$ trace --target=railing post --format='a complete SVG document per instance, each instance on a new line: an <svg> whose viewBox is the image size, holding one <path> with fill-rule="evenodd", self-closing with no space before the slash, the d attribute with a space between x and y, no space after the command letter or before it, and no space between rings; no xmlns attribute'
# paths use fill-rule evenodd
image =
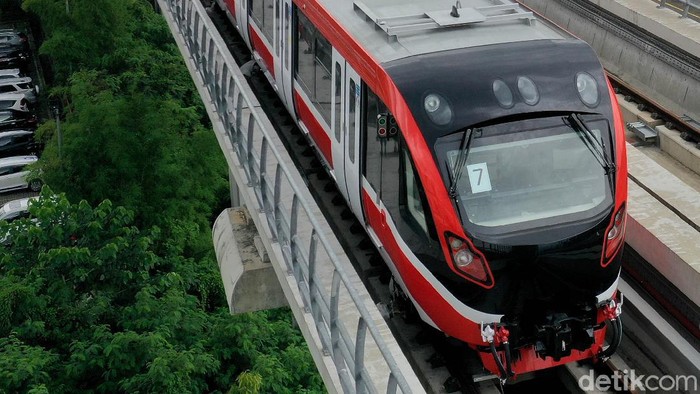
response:
<svg viewBox="0 0 700 394"><path fill-rule="evenodd" d="M355 351L354 360L355 364L354 373L355 387L357 393L365 393L366 391L365 386L367 385L362 376L362 371L364 371L364 354L366 335L366 330L367 328L365 319L361 316L358 323L355 345Z"/></svg>
<svg viewBox="0 0 700 394"><path fill-rule="evenodd" d="M317 307L316 280L315 281L316 269L317 238L315 229L313 228L309 247L308 268L308 288L310 308L313 313L315 320L322 320L322 317Z"/></svg>

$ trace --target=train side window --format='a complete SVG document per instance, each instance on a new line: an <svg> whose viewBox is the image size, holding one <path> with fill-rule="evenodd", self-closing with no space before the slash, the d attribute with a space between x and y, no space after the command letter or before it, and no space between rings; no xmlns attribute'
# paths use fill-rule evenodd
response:
<svg viewBox="0 0 700 394"><path fill-rule="evenodd" d="M364 169L365 177L377 193L377 198L382 201L387 209L394 219L399 219L399 193L400 187L398 174L400 173L399 138L398 134L391 138L381 137L378 132L379 127L378 116L389 113L387 107L376 94L365 85L365 101L362 122L366 138Z"/></svg>
<svg viewBox="0 0 700 394"><path fill-rule="evenodd" d="M331 69L332 65L331 54L332 48L330 44L313 25L306 16L297 11L296 40L297 55L295 61L295 77L316 108L330 126L331 120L331 98L332 90Z"/></svg>
<svg viewBox="0 0 700 394"><path fill-rule="evenodd" d="M410 157L408 150L403 148L403 162L401 163L402 171L402 184L400 198L401 215L413 229L415 233L427 236L429 232L424 207L424 199L421 186L416 176L415 168Z"/></svg>
<svg viewBox="0 0 700 394"><path fill-rule="evenodd" d="M336 61L335 66L335 106L334 110L335 114L335 137L337 142L340 142L341 132L341 115L342 79L342 72L340 63Z"/></svg>
<svg viewBox="0 0 700 394"><path fill-rule="evenodd" d="M273 17L274 7L273 0L251 0L250 9L251 16L255 22L260 28L263 34L267 39L269 43L273 43L273 36L274 22Z"/></svg>
<svg viewBox="0 0 700 394"><path fill-rule="evenodd" d="M377 193L381 193L381 188L382 160L386 158L386 151L397 151L398 147L397 142L394 138L390 140L379 137L377 132L378 128L377 121L378 114L388 112L385 104L365 84L365 90L364 111L362 111L362 122L365 138L365 157L363 173L370 184ZM399 167L396 167L397 172Z"/></svg>
<svg viewBox="0 0 700 394"><path fill-rule="evenodd" d="M356 94L357 86L354 80L350 78L349 91L349 105L348 116L349 122L348 126L349 130L348 135L348 140L350 161L353 163L355 162L355 134L356 122L355 118L356 114Z"/></svg>
<svg viewBox="0 0 700 394"><path fill-rule="evenodd" d="M434 251L437 239L424 191L400 129L393 135L380 135L380 117L385 120L391 116L386 105L365 85L364 91L365 95L363 116L362 120L365 134L365 156L363 172L367 180L377 193L377 197L384 205L393 219L401 236L408 242L415 243L425 243L414 250L431 250L431 254L440 255Z"/></svg>

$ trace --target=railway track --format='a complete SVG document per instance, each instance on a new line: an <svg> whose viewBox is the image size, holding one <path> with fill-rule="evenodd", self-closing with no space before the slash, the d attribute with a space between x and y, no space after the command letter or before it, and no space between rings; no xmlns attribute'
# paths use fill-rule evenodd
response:
<svg viewBox="0 0 700 394"><path fill-rule="evenodd" d="M391 328L428 391L436 393L457 392L471 393L486 392L528 393L534 391L561 392L580 391L579 377L591 373L597 376L602 374L610 376L618 370L637 369L637 360L644 360L644 364L654 365L650 355L635 340L626 339L627 354L635 354L626 360L618 355L605 365L586 363L549 369L532 376L519 377L518 381L501 387L497 381L488 376L476 376L466 371L474 371L480 365L472 351L463 344L446 337L416 319L393 314L388 285L391 274L360 224L351 212L335 184L321 164L304 134L299 130L263 74L253 71L248 80L264 110L281 138L326 218L338 236L342 245L376 303L381 305ZM204 0L205 6L210 6L210 14L239 66L251 61L251 56L247 47L221 10Z"/></svg>
<svg viewBox="0 0 700 394"><path fill-rule="evenodd" d="M633 44L643 51L672 66L689 77L700 80L700 58L695 54L689 53L633 24L609 12L587 0L561 0L560 2L572 12L613 34ZM677 129L685 140L693 142L700 148L700 119L694 119L684 114L677 114L666 108L652 97L646 95L613 73L607 72L617 92L623 94L628 101L632 101L638 104L638 109L650 112L657 119L661 119L669 129Z"/></svg>

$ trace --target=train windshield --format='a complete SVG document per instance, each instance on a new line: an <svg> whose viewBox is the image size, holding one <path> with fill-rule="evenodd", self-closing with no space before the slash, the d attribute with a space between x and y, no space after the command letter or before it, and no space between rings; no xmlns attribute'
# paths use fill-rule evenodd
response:
<svg viewBox="0 0 700 394"><path fill-rule="evenodd" d="M513 231L583 219L600 214L612 204L612 184L614 173L609 125L605 118L573 115L568 117L557 117L514 122L468 130L439 139L436 146L448 186L458 204L465 225L477 226L481 232L489 233L489 228L503 230L504 225Z"/></svg>

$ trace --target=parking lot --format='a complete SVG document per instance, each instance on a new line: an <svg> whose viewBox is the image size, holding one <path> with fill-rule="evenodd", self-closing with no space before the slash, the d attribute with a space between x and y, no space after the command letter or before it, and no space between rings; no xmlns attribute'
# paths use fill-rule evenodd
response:
<svg viewBox="0 0 700 394"><path fill-rule="evenodd" d="M20 12L3 12L0 21L0 104L8 107L0 107L0 145L6 145L5 150L0 146L0 206L12 200L38 195L17 182L19 176L11 174L20 170L16 167L12 169L3 168L2 161L10 157L35 155L40 157L42 146L32 139L29 143L10 136L18 135L17 130L35 130L37 125L49 118L50 114L44 75L38 55L38 43L41 37L37 37L24 13ZM7 117L9 108L13 109L12 118L37 117L33 123L20 122L16 123L7 122L3 123L2 119ZM7 36L16 32L27 36L21 45ZM8 74L11 69L20 69L22 73L17 80L14 75L2 76L3 72ZM22 61L20 56L9 60L7 56L16 56L18 50L26 53L26 60ZM11 101L20 96L28 101L19 100L16 104ZM32 91L23 90L28 85ZM3 33L7 39L2 40ZM27 132L21 134L26 137Z"/></svg>

